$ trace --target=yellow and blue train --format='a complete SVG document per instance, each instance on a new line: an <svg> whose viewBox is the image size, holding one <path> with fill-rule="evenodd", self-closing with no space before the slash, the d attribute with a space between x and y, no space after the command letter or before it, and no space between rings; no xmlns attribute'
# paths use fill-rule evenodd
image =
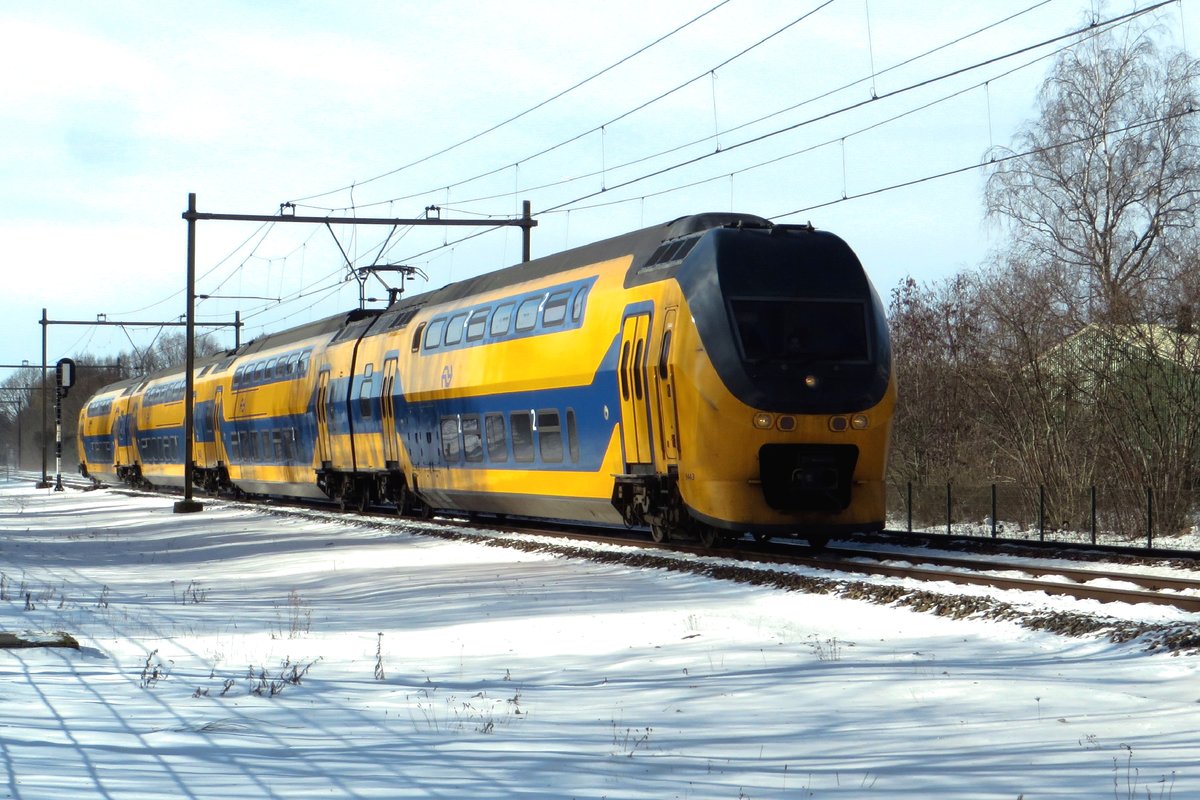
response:
<svg viewBox="0 0 1200 800"><path fill-rule="evenodd" d="M698 538L707 544L742 533L823 538L839 532L878 529L884 524L884 474L895 395L889 335L882 305L852 248L833 234L746 215L716 213L689 216L398 300L384 310L359 310L259 339L195 366L193 482L207 490L273 496L332 499L344 506L394 505L403 514L449 512L649 527L653 539ZM184 373L176 370L107 386L84 405L78 426L82 473L99 481L183 487Z"/></svg>

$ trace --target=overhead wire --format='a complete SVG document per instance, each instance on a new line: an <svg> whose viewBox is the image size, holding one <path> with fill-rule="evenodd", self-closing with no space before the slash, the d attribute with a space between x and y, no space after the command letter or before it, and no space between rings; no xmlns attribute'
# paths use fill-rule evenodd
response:
<svg viewBox="0 0 1200 800"><path fill-rule="evenodd" d="M275 223L261 223L259 227L229 253L206 272L199 276L197 281L207 277L231 258L258 234L273 225ZM149 305L139 308L115 313L122 315L128 315L140 313L163 304L173 298L185 293L186 288L176 291Z"/></svg>
<svg viewBox="0 0 1200 800"><path fill-rule="evenodd" d="M706 11L603 69L587 77L547 99L484 130L465 139L426 156L368 179L335 189L299 198L294 202L302 202L348 190L394 175L457 149L497 130L531 113L568 94L654 47L726 5L730 0L722 0Z"/></svg>
<svg viewBox="0 0 1200 800"><path fill-rule="evenodd" d="M1075 35L1081 31L1077 30L1069 34L1051 39L1047 40L1036 45L1033 45L1028 48L1024 48L1005 55L998 58L978 63L962 70L957 70L937 77L924 82L918 83L900 90L883 95L884 98L893 96L905 91L910 91L915 88L939 80L943 80L971 69L976 69L978 68L1005 58L1010 58L1023 52L1027 52L1038 47L1042 47L1049 43L1055 42L1067 37ZM261 307L252 312L255 316L259 316L265 313L273 307L277 308L288 303L293 303L317 293L324 292L328 295L341 288L344 284L344 282L339 281L339 283L333 286L328 286L319 288L312 291L306 291L316 284L315 282L309 284L301 290L301 292L284 300L280 303L272 306L267 306ZM968 34L953 41L940 46L926 53L909 60L893 66L879 72L873 74L877 76L891 70L896 69L928 54L950 46L980 32L988 29L1018 16L1046 4L1052 0L1042 0L1042 2L1037 3L1024 11L1011 15L1003 20L1002 20L971 34ZM442 245L425 250L414 254L407 259L406 260L416 259L434 252L438 250L454 246L462 242L479 237L489 232L488 230L476 232L452 241L447 239ZM565 211L569 212L570 208L563 208L566 206L579 209L595 207L598 206L582 206L577 204L589 198L597 196L601 192L594 192L564 203L543 210L538 213L562 213ZM722 148L722 153L727 152L733 149L747 145L779 134L796 128L806 124L811 124L812 120L806 120L795 125L789 126L762 136L753 138ZM670 167L665 170L658 170L625 182L614 186L607 187L604 193L610 192L615 189L622 188L626 186L670 171L702 159L691 159L680 164ZM713 136L720 135L733 131L739 130L761 121L772 118L811 102L816 98L804 101L804 102L759 118L756 120L739 125L732 128L725 132L718 131L714 132ZM895 184L894 186L886 187L870 192L856 194L847 196L844 200L834 201L835 202L844 202L849 200L867 196L870 194L877 193L880 191L889 191L896 188L900 188L927 180L931 180L944 175L940 174L936 176L929 176L923 179ZM1162 2L1144 9L1142 9L1123 15L1114 18L1103 23L1096 23L1099 25L1106 25L1113 24L1119 21L1133 18L1142 14L1151 12L1165 5L1169 2L1173 2L1175 0L1168 0L1166 2ZM732 175L756 168L759 166L775 162L783 158L787 158L797 154L798 153L792 153L785 156L781 156L762 163L758 165L754 165L728 173L722 173L721 175L706 179L704 182L721 179L727 177L732 177ZM686 145L681 145L677 147L652 156L646 156L640 159L629 162L627 165L622 165L622 167L643 162L652 158L665 154L676 151L685 147L700 143L708 139L712 139L712 136L708 136ZM209 275L226 262L251 240L252 240L257 233L257 230L256 233L247 238L247 240L215 266L207 272L204 275ZM400 243L401 239L412 229L410 228L404 235L389 244L385 242L380 248L381 255L385 253L385 252L390 254ZM801 213L805 211L831 204L830 202L816 206L812 206L802 209L798 209L792 212L788 212L784 216ZM850 87L867 79L866 78L847 84L843 87L834 90L818 97L824 97L842 89ZM971 167L966 167L949 171L943 174L948 175L978 167L980 165L974 165ZM618 120L629 114L634 113L641 108L645 107L645 103L617 118ZM527 113L552 100L562 95L560 94L538 105L523 113ZM870 127L878 127L879 125L886 124L886 120L848 135L853 135L867 129ZM382 203L369 203L356 206L356 208L364 208L368 206L377 205ZM916 112L916 110L911 110L895 117L891 118L893 120L899 117ZM566 181L557 181L552 184L548 184L545 186L560 185L563 183L569 182L570 178ZM315 306L316 303L305 308L293 313L300 313L303 311L308 310ZM668 189L657 192L654 194L666 193L664 192L678 190L678 186L677 188ZM611 172L621 168L620 167L609 167L604 171ZM376 248L370 248L367 253L362 257L367 258ZM846 108L847 111L851 108L859 107L867 103L860 103ZM550 151L549 149L537 153L529 158L532 158ZM407 198L394 198L389 201L380 201L383 202L395 202L402 199L409 199ZM459 213L470 213L479 214L479 212L468 212L458 208ZM353 188L366 182L361 182L344 188ZM253 252L257 252L257 248L261 244L262 240L260 238L260 242L256 244ZM249 260L249 256L239 266L239 270ZM705 13L709 13L725 3L722 3ZM814 119L821 119L826 118L830 115L823 115ZM495 129L494 128L477 135L481 136ZM800 20L797 20L784 27L790 27ZM523 115L518 115L508 120L511 121L516 119ZM304 199L310 199L314 197L324 196L322 195L314 195ZM458 202L474 202L474 200L461 200ZM812 12L809 13L813 13L829 3L826 3ZM222 281L222 285L231 278L227 277ZM615 202L630 202L633 200L625 200L623 201L612 201ZM692 182L686 186L696 185L697 182ZM804 152L814 148L811 147L799 152ZM290 314L282 318L285 319L295 314ZM511 193L507 192L500 196L507 196ZM480 216L498 216L496 215L488 215L480 214ZM710 74L706 71L701 77ZM705 157L710 157L716 153L706 155ZM534 189L524 189L523 191L531 191ZM323 280L331 276L326 276L319 280ZM660 95L659 99L666 96L667 95ZM455 186L462 185L462 183L456 183ZM395 174L395 171L393 171L387 174ZM596 77L604 73L597 73ZM503 168L504 169L508 169L510 165ZM609 205L612 203L606 203L602 205ZM342 271L339 267L338 274ZM590 174L593 176L598 173L593 173ZM264 226L270 224L264 222ZM176 292L172 297L180 293ZM377 176L378 177L385 177L385 175ZM400 169L404 169L408 167L397 168ZM435 156L430 156L426 158L431 158ZM650 197L655 195L646 195ZM592 131L597 130L595 127ZM727 61L722 63L728 63L728 59ZM500 123L504 125L508 123ZM817 145L821 147L825 145ZM533 187L537 189L541 187ZM265 235L264 233L263 239L265 239ZM360 260L356 258L355 261ZM154 306L150 306L146 308L153 307ZM738 56L734 56L735 59ZM464 181L464 183L470 181ZM159 301L160 303L165 301ZM695 18L699 19L700 17Z"/></svg>
<svg viewBox="0 0 1200 800"><path fill-rule="evenodd" d="M921 184L970 171L1008 162L1094 140L1099 136L1111 136L1158 124L1196 113L1199 109L1189 108L1153 119L1140 121L1118 128L1106 130L1099 134L1092 134L1074 139L1003 156L996 156L985 162L963 166L854 194L774 215L773 219L788 217L814 210Z"/></svg>
<svg viewBox="0 0 1200 800"><path fill-rule="evenodd" d="M600 191L593 191L576 198L538 210L538 215L564 209L608 191L623 188L730 152L872 104L882 100L893 98L939 82L1046 46L1081 34L1095 28L1115 26L1156 10L1178 0L1161 0L1161 2L1059 35L1025 47L898 88L894 90L820 114L781 128L728 145L719 151L709 152L630 179Z"/></svg>
<svg viewBox="0 0 1200 800"><path fill-rule="evenodd" d="M714 182L759 169L839 143L929 109L982 88L987 88L989 84L1078 46L1079 42L1073 42L1057 49L1036 57L984 80L962 88L924 104L906 110L863 126L852 131L835 135L820 142L730 171L712 175L686 183L674 185L657 191L645 193L636 196L599 203L575 206L571 210L587 210L639 201ZM1103 30L1097 30L1085 38L1100 35Z"/></svg>
<svg viewBox="0 0 1200 800"><path fill-rule="evenodd" d="M511 196L515 193L530 193L597 177L607 172L613 172L680 151L758 124L819 101L898 69L902 68L1020 17L1056 0L1040 0L1034 4L975 30L869 75L851 81L786 107L729 128L616 165L549 182L498 193L457 200L461 203L482 202ZM504 165L442 186L359 206L365 208L376 205L420 198L442 189L457 188L510 169L514 164ZM566 141L570 143L598 130L593 128ZM516 163L523 163L551 151L547 149ZM628 116L647 104L643 104L619 117ZM658 100L663 99L672 92L660 94ZM345 210L334 208L320 208L327 211ZM721 66L710 68L715 71ZM741 55L753 48L742 51ZM728 64L732 58L722 63Z"/></svg>
<svg viewBox="0 0 1200 800"><path fill-rule="evenodd" d="M878 96L871 100L858 103L783 128L724 148L719 152L710 153L698 158L691 159L608 188L600 192L593 192L580 198L541 210L539 214L568 212L573 209L584 209L642 200L646 197L676 190L680 187L672 187L649 195L584 206L576 205L583 200L610 192L614 189L635 183L714 156L726 153L735 148L745 146L797 128L871 103L876 99L886 99L926 86L1039 49L1051 44L1094 31L1097 32L1124 23L1144 14L1152 12L1174 0L1166 0L1152 6L1124 14L1038 42L1034 44L942 74ZM1043 0L1023 10L931 50L876 73L881 74L911 63L928 54L936 52L1031 11L1045 4L1051 0ZM829 142L809 147L788 155L773 158L755 165L686 184L690 186L727 178L748 170L776 162L784 158L814 149L820 146L826 146ZM1070 47L1077 46L1077 42L1050 53L1046 54L991 78L981 83L952 94L942 100L948 99L1010 74L1015 71ZM833 141L860 133L875 128L933 105L941 101L935 101L918 108L907 111L832 140ZM488 231L482 231L447 243L453 245L482 235ZM434 247L415 254L414 258L434 252L440 248ZM846 85L849 86L863 82L864 78ZM764 119L775 115L768 115Z"/></svg>
<svg viewBox="0 0 1200 800"><path fill-rule="evenodd" d="M602 132L608 127L648 107L665 99L728 65L756 49L835 2L837 0L825 0L821 4L733 55L693 77L597 125L515 161L468 178L430 190L368 203L356 207L363 208L425 196L437 190L454 188L498 174L546 155L595 133ZM307 206L313 208L328 211L346 211L348 207L327 207ZM310 196L294 202L299 202L336 192L328 192L321 195Z"/></svg>

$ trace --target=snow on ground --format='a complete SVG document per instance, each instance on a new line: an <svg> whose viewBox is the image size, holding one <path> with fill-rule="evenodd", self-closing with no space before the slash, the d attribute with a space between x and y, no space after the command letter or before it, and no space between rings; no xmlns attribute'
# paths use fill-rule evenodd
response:
<svg viewBox="0 0 1200 800"><path fill-rule="evenodd" d="M435 797L440 798L902 798L1200 798L1200 659L1145 652L1141 644L1061 637L988 620L953 620L869 603L423 536L394 527L292 518L213 502L198 514L173 514L171 498L136 498L106 491L58 493L12 484L0 490L0 632L71 633L82 647L0 650L0 794L13 798Z"/></svg>

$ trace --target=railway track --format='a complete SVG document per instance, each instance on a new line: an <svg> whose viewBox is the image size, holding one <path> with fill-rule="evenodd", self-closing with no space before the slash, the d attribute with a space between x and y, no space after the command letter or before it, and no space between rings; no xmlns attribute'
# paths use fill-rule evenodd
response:
<svg viewBox="0 0 1200 800"><path fill-rule="evenodd" d="M1037 557L956 557L920 552L921 548L894 549L834 547L816 551L793 540L739 541L736 546L713 548L678 541L664 546L653 542L647 533L575 527L552 527L524 521L438 517L424 530L425 520L400 517L386 511L340 512L318 504L278 503L273 501L266 504L273 512L314 516L323 520L335 518L382 521L413 533L467 539L484 539L503 546L507 537L516 545L532 536L545 542L560 542L559 550L587 557L587 544L644 550L656 559L681 561L685 557L706 565L718 560L737 562L738 567L766 571L779 567L795 566L830 572L887 577L1064 596L1107 603L1168 605L1190 612L1200 612L1200 572L1196 578L1055 565ZM216 501L264 506L252 501ZM145 492L120 489L139 496Z"/></svg>
<svg viewBox="0 0 1200 800"><path fill-rule="evenodd" d="M646 539L582 531L565 532L537 527L505 527L494 531L561 538L569 541L642 548L665 553L685 553L693 556L726 558L768 566L781 565L810 567L815 569L1012 590L1035 592L1099 601L1172 606L1190 612L1200 612L1200 579L1094 568L1087 569L1036 563L1034 558L1015 559L959 558L908 551L887 551L847 548L829 548L814 552L802 545L776 541L761 543L741 540L736 547L708 549L698 545L676 543L663 548ZM477 528L479 523L463 523Z"/></svg>

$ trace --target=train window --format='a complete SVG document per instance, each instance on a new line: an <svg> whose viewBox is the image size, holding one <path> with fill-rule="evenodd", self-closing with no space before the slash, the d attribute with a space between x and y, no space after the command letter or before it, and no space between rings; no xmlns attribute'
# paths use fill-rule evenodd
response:
<svg viewBox="0 0 1200 800"><path fill-rule="evenodd" d="M485 432L487 443L488 461L495 463L506 462L508 458L506 432L503 414L492 413L485 416Z"/></svg>
<svg viewBox="0 0 1200 800"><path fill-rule="evenodd" d="M633 373L634 393L635 399L640 400L643 398L643 387L642 383L644 347L644 340L638 339L633 362Z"/></svg>
<svg viewBox="0 0 1200 800"><path fill-rule="evenodd" d="M260 361L254 365L254 373L252 381L253 385L260 385L264 379L265 363Z"/></svg>
<svg viewBox="0 0 1200 800"><path fill-rule="evenodd" d="M585 304L588 293L588 286L583 286L576 294L572 306L571 316L572 322L578 323L582 317Z"/></svg>
<svg viewBox="0 0 1200 800"><path fill-rule="evenodd" d="M621 357L620 374L620 380L622 397L624 401L628 401L630 398L628 382L628 369L630 349L630 344L628 341L623 344Z"/></svg>
<svg viewBox="0 0 1200 800"><path fill-rule="evenodd" d="M267 362L264 368L263 377L264 381L269 382L275 378L275 369L277 361L275 358L270 358Z"/></svg>
<svg viewBox="0 0 1200 800"><path fill-rule="evenodd" d="M371 403L373 388L373 364L367 364L364 371L364 379L360 385L359 394L359 409L360 415L364 418L370 418L372 415L372 403Z"/></svg>
<svg viewBox="0 0 1200 800"><path fill-rule="evenodd" d="M445 335L445 343L448 345L453 345L461 342L466 322L467 315L464 313L451 317L447 325Z"/></svg>
<svg viewBox="0 0 1200 800"><path fill-rule="evenodd" d="M543 310L543 326L556 326L562 324L566 317L567 307L570 296L569 290L564 290L550 295Z"/></svg>
<svg viewBox="0 0 1200 800"><path fill-rule="evenodd" d="M544 298L543 294L523 300L517 308L515 326L516 332L523 332L531 330L536 326L538 309Z"/></svg>
<svg viewBox="0 0 1200 800"><path fill-rule="evenodd" d="M479 417L475 415L461 417L465 461L470 462L483 462L483 446L480 431Z"/></svg>
<svg viewBox="0 0 1200 800"><path fill-rule="evenodd" d="M432 349L440 346L443 332L446 322L445 318L432 320L428 325L425 331L424 342L424 349Z"/></svg>
<svg viewBox="0 0 1200 800"><path fill-rule="evenodd" d="M668 362L673 329L669 329L664 332L658 368L659 376L662 380L666 380L668 376Z"/></svg>
<svg viewBox="0 0 1200 800"><path fill-rule="evenodd" d="M862 302L747 299L732 299L730 304L744 360L748 362L773 361L797 363L819 360L864 361L870 356L865 319L866 309Z"/></svg>
<svg viewBox="0 0 1200 800"><path fill-rule="evenodd" d="M485 332L487 327L487 317L491 309L487 308L477 310L472 313L467 323L466 330L466 339L469 341L475 341L483 338Z"/></svg>
<svg viewBox="0 0 1200 800"><path fill-rule="evenodd" d="M560 416L557 410L543 410L537 412L537 421L539 452L543 462L560 463L563 459L563 447Z"/></svg>
<svg viewBox="0 0 1200 800"><path fill-rule="evenodd" d="M413 335L411 347L411 352L415 352L419 351L422 335L426 327L426 323L422 322L417 327Z"/></svg>
<svg viewBox="0 0 1200 800"><path fill-rule="evenodd" d="M275 463L282 463L284 459L283 441L281 431L277 429L273 429L271 433L272 444Z"/></svg>
<svg viewBox="0 0 1200 800"><path fill-rule="evenodd" d="M514 303L506 303L497 307L492 317L489 332L492 337L500 337L508 334L514 307Z"/></svg>
<svg viewBox="0 0 1200 800"><path fill-rule="evenodd" d="M576 415L573 409L567 408L566 414L567 438L568 442L570 459L572 463L578 463L580 459L580 449L577 431Z"/></svg>
<svg viewBox="0 0 1200 800"><path fill-rule="evenodd" d="M513 456L515 461L527 463L534 461L534 452L531 414L525 411L515 412L510 415L510 427L512 439Z"/></svg>
<svg viewBox="0 0 1200 800"><path fill-rule="evenodd" d="M440 425L441 434L442 452L444 461L448 463L458 463L461 459L462 449L459 430L460 426L458 416L442 417Z"/></svg>

